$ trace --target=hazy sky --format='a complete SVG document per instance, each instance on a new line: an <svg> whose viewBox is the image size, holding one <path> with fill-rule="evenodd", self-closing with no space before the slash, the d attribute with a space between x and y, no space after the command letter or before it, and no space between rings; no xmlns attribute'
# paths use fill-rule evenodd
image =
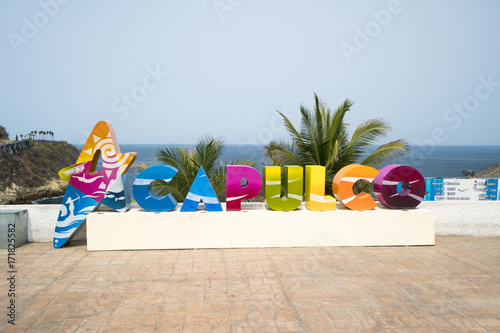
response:
<svg viewBox="0 0 500 333"><path fill-rule="evenodd" d="M227 143L247 143L266 144L271 137L281 137L285 134L275 110L283 111L298 121L300 104L312 107L314 91L334 110L347 97L356 102L345 120L353 127L366 119L384 117L393 128L386 141L404 137L412 144L423 143L500 145L500 1L491 0L467 1L396 0L386 1L211 0L187 1L70 1L43 0L39 1L0 1L0 124L6 127L12 137L33 130L53 130L56 138L75 143L83 142L96 122L106 119L113 124L120 143L193 143L205 133L223 137Z"/></svg>

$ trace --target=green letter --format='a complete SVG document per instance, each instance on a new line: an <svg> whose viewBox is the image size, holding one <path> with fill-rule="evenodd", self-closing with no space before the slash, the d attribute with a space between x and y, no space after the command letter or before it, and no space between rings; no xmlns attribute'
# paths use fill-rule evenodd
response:
<svg viewBox="0 0 500 333"><path fill-rule="evenodd" d="M297 209L300 205L302 201L303 189L303 168L298 166L285 166L285 177L286 181L284 187L284 194L281 198L281 167L272 167L266 166L263 168L264 188L265 198L268 206L272 209L278 211L291 211Z"/></svg>

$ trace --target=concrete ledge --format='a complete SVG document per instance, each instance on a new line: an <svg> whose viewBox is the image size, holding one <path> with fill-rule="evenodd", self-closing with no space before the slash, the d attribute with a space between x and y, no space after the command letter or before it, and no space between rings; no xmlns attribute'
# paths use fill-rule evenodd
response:
<svg viewBox="0 0 500 333"><path fill-rule="evenodd" d="M500 237L500 220L498 217L500 210L500 201L495 202L491 201L469 202L464 201L456 202L429 202L427 201L420 204L417 210L421 209L434 211L435 215L435 232L436 236L461 235L486 236ZM60 205L2 205L0 210L15 210L24 209L28 210L28 242L52 242L55 225L59 211ZM75 237L74 240L86 240L86 232L85 225ZM338 204L337 206L339 211L343 209Z"/></svg>
<svg viewBox="0 0 500 333"><path fill-rule="evenodd" d="M0 206L0 211L24 209L28 211L28 242L52 242L54 234L55 226L58 217L60 206L59 204L51 205L33 205L6 205ZM85 225L73 239L74 240L85 240L86 236Z"/></svg>
<svg viewBox="0 0 500 333"><path fill-rule="evenodd" d="M430 202L424 201L418 206L421 208L431 210L435 212L436 235L442 236L461 235L484 236L500 236L500 202L496 201L463 202L465 201L457 202L450 201Z"/></svg>
<svg viewBox="0 0 500 333"><path fill-rule="evenodd" d="M242 212L179 212L180 204L175 211L160 213L152 213L135 208L124 214L109 212L93 212L87 218L87 247L88 251L109 250L212 248L290 247L343 246L363 246L434 245L434 212L424 209L404 210L392 210L384 208L377 208L371 211L352 211L337 205L337 211L323 212L311 212L303 207L291 212L277 212L266 209L262 203L242 204Z"/></svg>
<svg viewBox="0 0 500 333"><path fill-rule="evenodd" d="M27 233L28 229L27 225L28 217L28 213L26 209L15 209L11 210L0 210L0 249L8 249L9 247L14 245L15 248L22 246L28 242L28 237ZM15 242L9 242L9 239L13 239ZM9 238L12 233L15 236Z"/></svg>

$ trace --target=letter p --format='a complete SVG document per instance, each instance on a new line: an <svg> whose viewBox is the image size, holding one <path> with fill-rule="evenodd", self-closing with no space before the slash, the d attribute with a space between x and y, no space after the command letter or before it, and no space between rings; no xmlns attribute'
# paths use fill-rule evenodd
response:
<svg viewBox="0 0 500 333"><path fill-rule="evenodd" d="M226 211L241 211L241 200L249 199L255 197L259 192L261 188L261 175L257 170L249 166L241 165L228 165L226 168ZM242 186L242 180L246 180L246 185Z"/></svg>

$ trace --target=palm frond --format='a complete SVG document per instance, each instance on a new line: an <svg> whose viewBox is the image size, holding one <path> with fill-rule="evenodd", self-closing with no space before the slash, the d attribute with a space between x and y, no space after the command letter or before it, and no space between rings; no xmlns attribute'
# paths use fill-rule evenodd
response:
<svg viewBox="0 0 500 333"><path fill-rule="evenodd" d="M178 189L178 188L160 179L156 180L154 180L151 184L151 189L156 195L161 196L165 196L169 194L173 194L171 195L179 202L183 202L185 198L186 195L184 195Z"/></svg>
<svg viewBox="0 0 500 333"><path fill-rule="evenodd" d="M389 163L393 161L399 157L405 156L409 149L409 147L405 140L399 139L382 145L361 162L361 164L375 167L379 167Z"/></svg>
<svg viewBox="0 0 500 333"><path fill-rule="evenodd" d="M197 171L195 166L193 166L192 151L186 148L180 147L175 147L173 148L165 148L158 151L156 155L156 159L161 162L176 168L178 171L177 173L169 184L179 190L183 196L187 195L190 185L194 179Z"/></svg>
<svg viewBox="0 0 500 333"><path fill-rule="evenodd" d="M285 140L274 140L264 147L265 151L265 157L270 158L274 165L278 165L282 166L287 165L304 165L304 162L300 158L297 153L294 144L289 142Z"/></svg>
<svg viewBox="0 0 500 333"><path fill-rule="evenodd" d="M300 133L299 132L288 118L282 113L278 111L277 112L282 116L285 127L291 136L292 141L299 147L304 148L305 148L304 144L304 140L302 138Z"/></svg>
<svg viewBox="0 0 500 333"><path fill-rule="evenodd" d="M344 118L349 110L350 111L353 104L351 100L347 99L332 112L327 105L314 93L314 108L312 112L302 105L300 106L301 122L300 132L282 113L285 126L291 137L290 142L286 140L272 140L265 148L265 156L271 159L271 165L284 165L288 164L304 166L314 164L326 166L326 189L331 190L331 182L335 174L344 166L355 163L359 163L360 158L369 147L376 144L380 138L384 137L390 129L389 125L382 119L374 119L362 122L350 137ZM390 143L380 146L361 163L376 167L404 154L408 148L407 144L402 140L397 140Z"/></svg>
<svg viewBox="0 0 500 333"><path fill-rule="evenodd" d="M192 150L184 147L177 147L160 149L156 155L156 159L161 162L176 168L178 172L168 184L161 180L155 180L152 185L153 192L159 195L166 195L170 192L176 200L181 201L186 197L199 170L202 166L214 190L219 199L225 200L225 182L226 174L225 169L226 163L219 162L225 145L222 138L214 138L210 135L206 135L198 140L197 144ZM237 158L230 162L230 164L248 165L254 167L256 163L241 158Z"/></svg>
<svg viewBox="0 0 500 333"><path fill-rule="evenodd" d="M344 118L347 112L349 111L353 104L349 99L345 99L345 101L338 107L334 113L329 127L330 131L328 138L330 140L334 139L339 137L342 131L345 130Z"/></svg>
<svg viewBox="0 0 500 333"><path fill-rule="evenodd" d="M159 149L156 155L156 160L161 162L172 166L179 170L179 172L186 173L186 166L189 159L189 152L186 148L176 147L170 148L166 147L162 149Z"/></svg>
<svg viewBox="0 0 500 333"><path fill-rule="evenodd" d="M365 121L358 125L353 134L350 141L350 144L357 147L364 147L375 144L381 137L385 136L390 129L390 127L383 119L378 118Z"/></svg>
<svg viewBox="0 0 500 333"><path fill-rule="evenodd" d="M214 138L209 135L207 135L199 140L194 150L193 160L197 169L203 167L208 177L212 176L215 171L216 163L220 158L223 152L224 144L222 138Z"/></svg>
<svg viewBox="0 0 500 333"><path fill-rule="evenodd" d="M236 158L232 160L229 162L225 164L228 165L244 165L252 167L255 167L256 165L256 163L252 161L247 160L242 158Z"/></svg>
<svg viewBox="0 0 500 333"><path fill-rule="evenodd" d="M317 141L316 125L315 127L316 120L312 112L305 107L301 105L300 110L302 117L301 126L301 130L300 132L303 139L303 142L306 149L300 151L303 156L303 159L309 159L311 163L320 164L321 162L319 146L322 143Z"/></svg>

